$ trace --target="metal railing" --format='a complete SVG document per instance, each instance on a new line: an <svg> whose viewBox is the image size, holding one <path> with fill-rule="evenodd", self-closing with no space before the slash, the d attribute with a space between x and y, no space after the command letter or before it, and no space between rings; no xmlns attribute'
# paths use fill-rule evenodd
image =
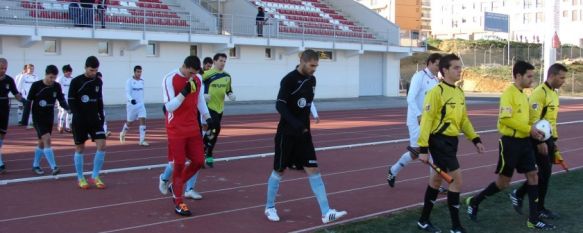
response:
<svg viewBox="0 0 583 233"><path fill-rule="evenodd" d="M0 12L0 24L21 25L29 25L37 27L74 27L89 28L93 30L109 29L114 30L136 30L146 32L163 31L196 34L216 34L230 36L238 36L276 38L349 42L417 47L422 46L420 37L410 33L399 33L397 28L372 28L343 24L323 18L303 16L288 16L284 19L269 17L265 23L257 23L254 16L228 15L221 15L213 14L216 19L216 23L202 22L194 15L187 11L172 10L181 7L163 4L139 2L133 5L113 5L101 6L94 4L79 4L62 1L37 0L31 1L9 0L0 0L6 5Z"/></svg>

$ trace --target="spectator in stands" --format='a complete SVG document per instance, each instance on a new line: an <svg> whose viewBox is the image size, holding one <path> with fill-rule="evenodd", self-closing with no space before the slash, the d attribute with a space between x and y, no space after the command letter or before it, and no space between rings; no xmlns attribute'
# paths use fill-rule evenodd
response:
<svg viewBox="0 0 583 233"><path fill-rule="evenodd" d="M262 7L258 7L258 12L256 18L257 33L258 37L263 37L263 25L264 27L266 20L267 22L267 16L266 18L264 10Z"/></svg>
<svg viewBox="0 0 583 233"><path fill-rule="evenodd" d="M107 3L108 4L110 3L106 0L95 0L96 7L96 11L101 22L101 28L105 28L105 15L107 7Z"/></svg>
<svg viewBox="0 0 583 233"><path fill-rule="evenodd" d="M96 0L80 0L80 5L81 7L80 12L81 22L80 22L83 27L93 27L93 18L94 20L93 13L93 4Z"/></svg>

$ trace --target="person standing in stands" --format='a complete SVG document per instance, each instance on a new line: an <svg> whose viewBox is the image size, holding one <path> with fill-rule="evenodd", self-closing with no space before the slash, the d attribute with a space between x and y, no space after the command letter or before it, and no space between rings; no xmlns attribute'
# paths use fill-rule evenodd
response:
<svg viewBox="0 0 583 233"><path fill-rule="evenodd" d="M265 16L265 12L263 8L262 7L258 7L258 12L256 16L256 20L257 32L258 37L263 37L263 27L268 18Z"/></svg>

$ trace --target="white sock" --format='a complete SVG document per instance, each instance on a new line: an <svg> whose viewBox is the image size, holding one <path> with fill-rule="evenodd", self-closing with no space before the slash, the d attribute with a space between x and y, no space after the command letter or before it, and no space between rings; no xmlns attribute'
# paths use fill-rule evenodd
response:
<svg viewBox="0 0 583 233"><path fill-rule="evenodd" d="M139 126L140 142L143 142L145 139L146 131L146 127L145 125L141 125Z"/></svg>
<svg viewBox="0 0 583 233"><path fill-rule="evenodd" d="M408 163L412 161L412 159L410 153L411 152L405 152L400 158L397 162L397 163L392 166L391 167L391 173L395 176L399 173L401 169L407 165Z"/></svg>

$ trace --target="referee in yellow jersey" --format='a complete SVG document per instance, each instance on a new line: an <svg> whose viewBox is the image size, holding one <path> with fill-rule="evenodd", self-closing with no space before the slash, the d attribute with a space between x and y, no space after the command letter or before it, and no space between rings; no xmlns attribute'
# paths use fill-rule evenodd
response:
<svg viewBox="0 0 583 233"><path fill-rule="evenodd" d="M497 128L502 136L499 140L499 158L496 172L498 176L497 180L488 185L485 189L476 196L470 197L466 200L468 214L471 220L477 221L478 206L484 199L497 193L509 186L515 168L518 173L525 173L528 183L526 188L529 196L529 216L527 223L527 228L546 229L554 229L553 225L546 223L539 218L537 213L538 189L538 178L532 139L539 140L543 139L543 134L530 124L528 96L522 90L530 87L532 83L534 74L534 66L524 61L518 61L514 65L512 70L514 81L502 94L500 98L500 107Z"/></svg>
<svg viewBox="0 0 583 233"><path fill-rule="evenodd" d="M419 161L428 162L428 152L430 151L434 164L452 176L454 180L448 187L447 200L451 218L452 226L450 233L461 233L466 232L461 225L459 215L461 180L461 173L456 155L458 147L458 136L461 132L474 143L479 153L483 152L484 148L469 119L467 114L465 96L461 88L455 86L455 82L460 80L462 65L459 57L451 53L441 58L439 62L439 70L444 77L442 82L428 92L424 100L418 143L420 150ZM442 232L429 221L430 214L438 194L442 179L435 172L431 172L429 183L425 193L422 214L417 224L419 229L430 232Z"/></svg>
<svg viewBox="0 0 583 233"><path fill-rule="evenodd" d="M550 122L552 130L552 137L544 142L540 141L533 141L534 147L536 151L536 162L538 169L538 179L539 197L537 209L540 218L555 219L559 217L559 215L545 208L545 201L551 175L552 171L552 164L555 158L556 145L555 144L558 138L558 133L556 125L558 116L559 106L559 96L557 90L564 84L566 76L568 70L564 65L556 63L551 65L547 73L547 80L534 89L529 99L530 109L530 124L533 124L539 120L544 119ZM525 182L522 186L509 194L514 209L520 214L522 214L522 207L523 199L527 191L528 184Z"/></svg>

